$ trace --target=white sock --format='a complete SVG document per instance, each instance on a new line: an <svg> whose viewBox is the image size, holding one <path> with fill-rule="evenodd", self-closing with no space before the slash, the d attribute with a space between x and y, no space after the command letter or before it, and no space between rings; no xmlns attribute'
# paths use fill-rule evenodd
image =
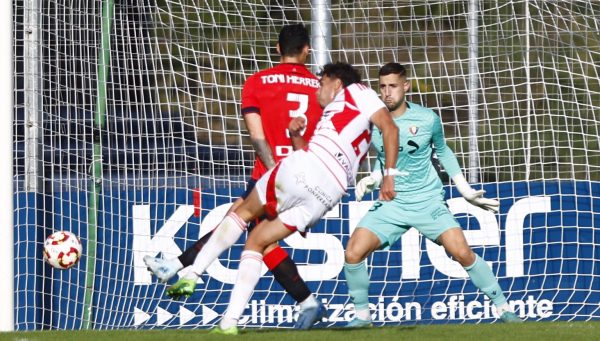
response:
<svg viewBox="0 0 600 341"><path fill-rule="evenodd" d="M177 268L177 271L181 270L183 268L183 264L181 262L178 257L176 257L172 259L168 259L167 262L168 262L172 265Z"/></svg>
<svg viewBox="0 0 600 341"><path fill-rule="evenodd" d="M197 282L199 275L194 272L194 271L190 269L186 269L185 271L184 269L184 274L180 277L187 280L193 280Z"/></svg>
<svg viewBox="0 0 600 341"><path fill-rule="evenodd" d="M196 257L194 262L191 266L191 272L195 273L199 277L213 261L224 251L232 246L246 229L247 224L233 212L231 212L224 218L214 231L212 235Z"/></svg>
<svg viewBox="0 0 600 341"><path fill-rule="evenodd" d="M314 307L318 306L318 302L317 300L312 293L311 293L309 297L304 300L305 301L300 302L300 305L301 309L311 308Z"/></svg>
<svg viewBox="0 0 600 341"><path fill-rule="evenodd" d="M236 319L228 318L224 316L221 321L220 320L219 327L223 330L225 330L234 326L238 326L237 325L238 320Z"/></svg>
<svg viewBox="0 0 600 341"><path fill-rule="evenodd" d="M224 316L222 323L228 323L239 320L246 306L261 275L261 270L263 262L263 258L261 253L254 251L247 250L242 252L236 280L235 284L231 292L230 301ZM221 328L225 329L226 327L221 323Z"/></svg>
<svg viewBox="0 0 600 341"><path fill-rule="evenodd" d="M371 321L371 315L369 309L363 309L359 310L356 310L355 314L358 319L366 321Z"/></svg>

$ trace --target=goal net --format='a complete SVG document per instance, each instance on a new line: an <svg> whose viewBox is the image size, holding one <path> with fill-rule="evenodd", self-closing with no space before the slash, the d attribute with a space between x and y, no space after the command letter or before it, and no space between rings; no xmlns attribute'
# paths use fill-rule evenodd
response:
<svg viewBox="0 0 600 341"><path fill-rule="evenodd" d="M274 47L281 25L303 22L319 40L315 27L329 28L331 45L324 51L314 51L311 68L318 69L315 53L324 53L332 61L347 61L359 68L367 85L377 89L377 70L389 60L407 64L412 84L409 100L434 109L442 119L447 141L474 187L481 188L501 202L499 214L486 213L466 204L444 175L450 208L457 217L474 251L490 264L508 298L520 316L530 321L600 319L600 226L600 21L600 3L593 1L495 0L391 1L256 1L222 0L34 1L14 0L14 115L15 329L211 328L227 306L245 236L208 268L191 299L175 301L165 297L166 286L150 276L141 259L146 255L174 258L217 224L231 202L242 194L255 157L240 113L240 92L246 77L279 61ZM491 303L469 281L464 270L433 243L412 230L389 250L376 252L366 260L371 280L369 297L375 325L454 323L489 323L497 319ZM361 216L369 209L371 201L355 202L353 190L304 238L293 234L282 245L288 250L314 294L328 306L324 326L342 326L354 316L342 270L344 246ZM265 272L240 322L245 327L292 327L296 304L263 268ZM53 269L42 261L41 245L48 234L60 230L68 230L80 236L84 249L80 264L68 270ZM370 157L360 170L359 178L370 172Z"/></svg>

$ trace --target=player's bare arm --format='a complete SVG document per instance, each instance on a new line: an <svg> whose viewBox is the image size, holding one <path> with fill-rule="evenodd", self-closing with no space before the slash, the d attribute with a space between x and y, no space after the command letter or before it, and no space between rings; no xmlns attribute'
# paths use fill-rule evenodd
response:
<svg viewBox="0 0 600 341"><path fill-rule="evenodd" d="M273 168L276 164L273 155L272 150L269 144L265 138L261 117L258 113L248 113L244 115L244 119L248 130L249 131L251 143L256 153L260 159L268 169Z"/></svg>
<svg viewBox="0 0 600 341"><path fill-rule="evenodd" d="M302 132L306 127L306 120L302 117L296 117L291 119L288 127L292 144L294 151L305 147L309 143L302 137Z"/></svg>
<svg viewBox="0 0 600 341"><path fill-rule="evenodd" d="M380 189L380 200L387 201L392 200L396 195L394 187L394 174L389 174L386 170L395 170L396 168L399 144L398 139L398 129L391 117L387 109L381 108L371 116L371 120L382 132L385 156L384 175Z"/></svg>

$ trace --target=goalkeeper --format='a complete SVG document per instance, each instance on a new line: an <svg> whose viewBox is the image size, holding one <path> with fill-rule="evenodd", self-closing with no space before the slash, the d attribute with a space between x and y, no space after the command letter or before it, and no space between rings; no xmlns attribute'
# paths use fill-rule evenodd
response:
<svg viewBox="0 0 600 341"><path fill-rule="evenodd" d="M405 101L404 95L410 88L405 67L397 63L388 63L379 70L380 94L399 130L400 147L396 169L386 169L386 173L397 172L400 176L395 177L396 198L391 201L377 201L359 223L347 244L344 269L350 296L355 306L356 316L346 327L362 327L371 326L371 317L368 305L369 278L364 259L377 249L387 249L413 226L427 238L443 246L448 253L464 267L475 286L491 299L504 322L521 322L520 318L511 310L497 280L486 262L471 250L459 225L446 205L442 183L431 161L433 143L439 159L463 197L471 204L496 213L500 204L495 200L483 198L484 190L473 190L463 176L456 158L451 149L446 145L440 118L430 109ZM372 133L373 146L377 152L377 162L371 175L364 178L356 185L356 198L359 202L365 194L374 190L381 183L382 173L380 165L384 163L381 132L375 127Z"/></svg>

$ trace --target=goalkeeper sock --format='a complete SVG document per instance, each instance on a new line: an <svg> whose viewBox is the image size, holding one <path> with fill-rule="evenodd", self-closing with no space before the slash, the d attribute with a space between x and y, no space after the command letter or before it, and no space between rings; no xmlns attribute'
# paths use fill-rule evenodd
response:
<svg viewBox="0 0 600 341"><path fill-rule="evenodd" d="M481 290L484 294L488 296L496 306L501 306L507 302L502 290L499 285L498 282L487 263L476 254L475 262L471 265L464 268L469 275L474 285Z"/></svg>
<svg viewBox="0 0 600 341"><path fill-rule="evenodd" d="M214 231L212 230L197 241L190 247L183 252L178 258L182 265L186 267L193 264L197 255L210 238Z"/></svg>
<svg viewBox="0 0 600 341"><path fill-rule="evenodd" d="M369 320L371 319L369 311L368 293L369 283L369 276L366 267L365 262L361 261L360 263L354 264L344 263L344 271L348 288L348 292L354 304L357 317L363 320Z"/></svg>
<svg viewBox="0 0 600 341"><path fill-rule="evenodd" d="M263 260L276 279L289 294L299 303L304 301L311 296L311 292L304 281L300 276L296 265L284 249L279 246L277 246L264 256Z"/></svg>
<svg viewBox="0 0 600 341"><path fill-rule="evenodd" d="M500 305L496 305L496 309L498 313L499 317L500 316L505 312L514 312L514 311L506 301L505 303Z"/></svg>
<svg viewBox="0 0 600 341"><path fill-rule="evenodd" d="M213 261L225 250L232 246L246 229L246 223L233 212L226 215L219 225L213 230L212 235L206 243L195 259L191 269L197 276L200 276Z"/></svg>
<svg viewBox="0 0 600 341"><path fill-rule="evenodd" d="M235 284L231 293L229 305L223 319L224 322L235 321L239 320L251 296L254 289L260 278L263 259L262 255L259 252L247 250L242 252Z"/></svg>

